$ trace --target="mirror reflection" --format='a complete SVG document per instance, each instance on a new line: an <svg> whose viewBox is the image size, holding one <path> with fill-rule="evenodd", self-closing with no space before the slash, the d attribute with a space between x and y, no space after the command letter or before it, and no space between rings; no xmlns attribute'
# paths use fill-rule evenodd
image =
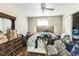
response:
<svg viewBox="0 0 79 59"><path fill-rule="evenodd" d="M11 29L11 20L9 19L4 18L0 18L0 31L1 31L5 34L6 34L8 29Z"/></svg>

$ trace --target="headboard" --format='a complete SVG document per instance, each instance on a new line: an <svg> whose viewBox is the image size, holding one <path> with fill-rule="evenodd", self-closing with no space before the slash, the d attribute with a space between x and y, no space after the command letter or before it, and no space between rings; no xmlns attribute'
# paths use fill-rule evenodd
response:
<svg viewBox="0 0 79 59"><path fill-rule="evenodd" d="M48 30L50 32L54 33L54 27L52 26L37 26L36 29L37 32L42 32L46 30Z"/></svg>

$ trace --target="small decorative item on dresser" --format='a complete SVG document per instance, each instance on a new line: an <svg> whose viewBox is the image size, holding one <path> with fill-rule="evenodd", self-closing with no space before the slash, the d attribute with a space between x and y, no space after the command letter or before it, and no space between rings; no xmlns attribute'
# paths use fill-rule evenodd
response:
<svg viewBox="0 0 79 59"><path fill-rule="evenodd" d="M17 31L15 30L9 30L9 32L7 33L9 40L9 41L13 39L17 38Z"/></svg>

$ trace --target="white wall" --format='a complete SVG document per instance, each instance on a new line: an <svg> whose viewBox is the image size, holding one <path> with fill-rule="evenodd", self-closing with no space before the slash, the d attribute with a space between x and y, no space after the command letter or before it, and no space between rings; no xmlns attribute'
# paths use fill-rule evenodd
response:
<svg viewBox="0 0 79 59"><path fill-rule="evenodd" d="M29 20L28 18L29 24L28 22L29 26L28 27L30 28L28 28L31 33L35 33L36 32L37 20L42 20L40 21L44 20L48 20L48 24L49 26L53 26L54 28L54 33L58 35L61 35L62 31L62 16L47 16L43 17L29 17Z"/></svg>
<svg viewBox="0 0 79 59"><path fill-rule="evenodd" d="M25 35L28 30L28 21L27 17L26 17L22 15L21 15L17 17L15 24L17 26L15 26L17 30L18 34L20 34L20 33Z"/></svg>
<svg viewBox="0 0 79 59"><path fill-rule="evenodd" d="M30 17L28 19L28 31L32 33L36 33L36 28L37 22L36 18Z"/></svg>
<svg viewBox="0 0 79 59"><path fill-rule="evenodd" d="M61 35L62 31L62 16L53 16L49 18L49 24L50 26L54 26L54 33L58 35Z"/></svg>
<svg viewBox="0 0 79 59"><path fill-rule="evenodd" d="M72 22L73 24L72 20L72 16L66 16L68 17L63 17L63 22L62 29L63 27L62 32L63 34L64 32L67 33L72 34Z"/></svg>

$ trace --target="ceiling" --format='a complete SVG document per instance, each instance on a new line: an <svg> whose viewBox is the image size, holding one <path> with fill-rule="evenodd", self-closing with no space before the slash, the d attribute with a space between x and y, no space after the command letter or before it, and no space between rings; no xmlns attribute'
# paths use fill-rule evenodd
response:
<svg viewBox="0 0 79 59"><path fill-rule="evenodd" d="M0 2L0 10L2 6L3 7L9 8L6 10L10 10L15 12L13 13L20 13L18 12L25 14L27 16L48 16L59 15L63 15L67 12L73 10L75 9L73 8L79 7L79 4L77 3L48 3L45 5L49 8L54 8L54 10L52 11L45 11L45 13L42 13L41 8L41 3L3 3L1 4Z"/></svg>

